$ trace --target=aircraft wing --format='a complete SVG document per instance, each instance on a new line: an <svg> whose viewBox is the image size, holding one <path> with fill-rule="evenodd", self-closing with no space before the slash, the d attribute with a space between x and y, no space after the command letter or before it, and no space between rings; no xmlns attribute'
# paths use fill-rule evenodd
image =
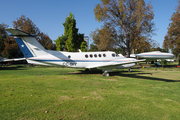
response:
<svg viewBox="0 0 180 120"><path fill-rule="evenodd" d="M4 62L15 61L26 60L26 58L15 58L13 59L1 59L0 62Z"/></svg>
<svg viewBox="0 0 180 120"><path fill-rule="evenodd" d="M129 61L117 62L109 62L104 64L91 66L87 67L87 68L91 69L92 68L107 67L111 67L121 65L135 63L144 61L147 59L144 59L140 60Z"/></svg>

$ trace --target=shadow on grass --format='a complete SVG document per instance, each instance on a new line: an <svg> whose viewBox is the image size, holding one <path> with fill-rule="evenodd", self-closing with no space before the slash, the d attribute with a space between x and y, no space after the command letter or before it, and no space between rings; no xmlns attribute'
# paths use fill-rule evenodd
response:
<svg viewBox="0 0 180 120"><path fill-rule="evenodd" d="M180 82L180 80L174 80L161 78L146 76L140 76L143 75L152 75L152 73L145 73L139 70L137 71L138 70L134 71L131 71L129 74L127 70L123 70L125 71L117 71L109 73L111 77L112 76L119 76L132 78L143 79L158 81L171 82ZM78 70L82 72L78 73L73 73L76 74L101 74L104 73L100 70L95 70L91 71L88 73L82 70Z"/></svg>
<svg viewBox="0 0 180 120"><path fill-rule="evenodd" d="M3 67L0 67L0 70L26 70L27 68L23 66L7 66Z"/></svg>
<svg viewBox="0 0 180 120"><path fill-rule="evenodd" d="M123 72L119 72L115 73L112 73L111 76L120 76L132 78L143 79L145 79L157 81L172 82L180 82L180 80L174 80L161 78L146 76L139 76L142 75L146 75L144 74L148 75L146 74L151 75L153 74L151 73L138 73L136 74L132 73L126 74Z"/></svg>

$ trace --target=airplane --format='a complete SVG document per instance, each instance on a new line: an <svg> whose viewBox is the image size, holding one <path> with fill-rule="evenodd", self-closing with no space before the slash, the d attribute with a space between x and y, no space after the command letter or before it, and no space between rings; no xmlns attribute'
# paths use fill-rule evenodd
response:
<svg viewBox="0 0 180 120"><path fill-rule="evenodd" d="M137 54L135 56L146 59L146 61L153 61L159 59L170 59L174 58L174 55L170 53L167 53L158 51L154 51L152 52L148 52Z"/></svg>
<svg viewBox="0 0 180 120"><path fill-rule="evenodd" d="M119 57L116 53L111 51L95 52L72 52L58 51L46 50L34 37L34 35L31 35L25 32L18 29L12 28L7 28L6 31L10 32L15 39L28 63L33 64L43 65L52 66L62 66L76 68L83 68L87 70L96 68L100 69L104 72L102 76L109 76L109 72L113 72L113 69L129 68L129 72L131 69L131 67L135 66L135 63L143 61L145 61L145 59L141 60L137 60L133 58L131 58Z"/></svg>

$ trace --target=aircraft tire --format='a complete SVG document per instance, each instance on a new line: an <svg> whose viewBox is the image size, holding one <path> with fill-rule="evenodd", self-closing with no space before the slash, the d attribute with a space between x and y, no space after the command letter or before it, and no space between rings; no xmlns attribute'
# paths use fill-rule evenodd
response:
<svg viewBox="0 0 180 120"><path fill-rule="evenodd" d="M103 75L104 76L108 77L109 75L109 73L108 72L104 72Z"/></svg>
<svg viewBox="0 0 180 120"><path fill-rule="evenodd" d="M85 69L86 74L87 73L90 73L90 70L89 69Z"/></svg>

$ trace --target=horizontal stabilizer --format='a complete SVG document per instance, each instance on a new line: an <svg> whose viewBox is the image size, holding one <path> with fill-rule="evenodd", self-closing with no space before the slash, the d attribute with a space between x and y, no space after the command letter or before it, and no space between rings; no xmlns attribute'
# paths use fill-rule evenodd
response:
<svg viewBox="0 0 180 120"><path fill-rule="evenodd" d="M26 60L26 58L19 58L9 59L3 58L5 59L1 59L0 62L4 62L15 61Z"/></svg>
<svg viewBox="0 0 180 120"><path fill-rule="evenodd" d="M6 30L12 34L14 36L30 36L34 37L36 35L31 35L25 32L18 29L12 28L7 28Z"/></svg>

